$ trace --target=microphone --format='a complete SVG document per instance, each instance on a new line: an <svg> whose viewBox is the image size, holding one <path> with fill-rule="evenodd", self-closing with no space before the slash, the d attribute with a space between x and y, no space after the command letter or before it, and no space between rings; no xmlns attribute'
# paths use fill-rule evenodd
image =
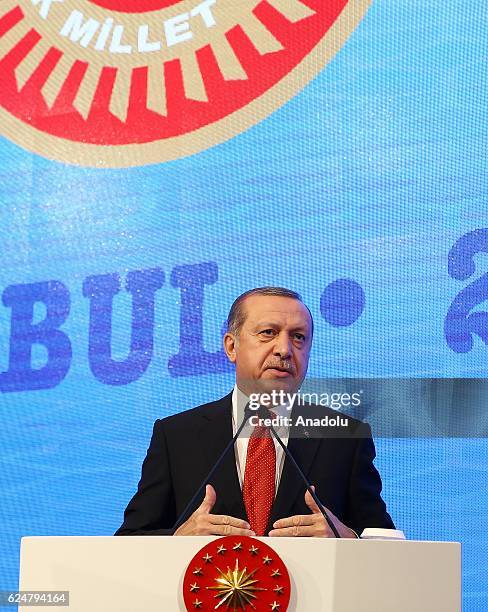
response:
<svg viewBox="0 0 488 612"><path fill-rule="evenodd" d="M291 462L305 484L308 491L316 503L319 509L331 530L335 538L341 538L335 526L315 492L312 488L310 483L291 453L274 428L272 424L269 424L269 429L282 448L286 456ZM265 406L260 406L257 413L260 419L269 419L270 417L269 411Z"/></svg>
<svg viewBox="0 0 488 612"><path fill-rule="evenodd" d="M244 410L244 417L242 422L232 439L226 447L206 477L202 482L198 489L183 511L178 518L173 527L171 535L173 535L176 531L187 518L187 515L192 508L194 504L201 494L206 485L220 466L229 451L234 445L242 430L249 419L256 411L250 408L248 403Z"/></svg>

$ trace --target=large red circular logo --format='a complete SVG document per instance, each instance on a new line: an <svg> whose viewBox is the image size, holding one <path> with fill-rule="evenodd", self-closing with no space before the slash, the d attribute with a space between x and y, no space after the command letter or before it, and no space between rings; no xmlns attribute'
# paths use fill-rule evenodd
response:
<svg viewBox="0 0 488 612"><path fill-rule="evenodd" d="M365 12L372 0L126 0L0 0L0 132L21 146L50 158L81 165L119 167L171 160L206 149L239 133L260 121L292 97L318 73L341 47Z"/></svg>
<svg viewBox="0 0 488 612"><path fill-rule="evenodd" d="M183 582L183 594L185 605L188 611L200 610L205 611L215 610L264 611L286 612L290 599L290 578L284 563L274 550L262 541L250 537L228 536L213 541L200 550L189 563Z"/></svg>

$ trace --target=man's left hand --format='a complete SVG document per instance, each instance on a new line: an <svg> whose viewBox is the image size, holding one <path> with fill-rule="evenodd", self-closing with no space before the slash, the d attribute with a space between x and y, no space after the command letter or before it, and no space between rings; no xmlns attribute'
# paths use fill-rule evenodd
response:
<svg viewBox="0 0 488 612"><path fill-rule="evenodd" d="M333 533L313 498L307 490L305 494L305 502L312 512L310 515L297 515L281 519L277 521L273 524L273 529L269 533L269 537L325 537L330 538L335 537ZM357 538L354 532L340 521L331 511L324 507L324 508L339 534L341 538Z"/></svg>

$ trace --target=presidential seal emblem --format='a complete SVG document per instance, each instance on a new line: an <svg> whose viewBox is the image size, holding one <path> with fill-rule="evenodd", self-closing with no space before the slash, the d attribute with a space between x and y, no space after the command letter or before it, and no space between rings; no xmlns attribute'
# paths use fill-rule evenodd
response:
<svg viewBox="0 0 488 612"><path fill-rule="evenodd" d="M243 611L265 611L286 612L289 606L291 591L291 583L288 571L283 561L273 549L262 541L245 536L228 536L214 540L199 551L189 563L183 581L183 598L187 611L199 610L203 611L220 610Z"/></svg>
<svg viewBox="0 0 488 612"><path fill-rule="evenodd" d="M162 162L196 153L228 139L259 122L291 98L319 72L341 47L367 10L370 0L108 0L0 0L0 133L27 149L52 159L85 166L122 167Z"/></svg>

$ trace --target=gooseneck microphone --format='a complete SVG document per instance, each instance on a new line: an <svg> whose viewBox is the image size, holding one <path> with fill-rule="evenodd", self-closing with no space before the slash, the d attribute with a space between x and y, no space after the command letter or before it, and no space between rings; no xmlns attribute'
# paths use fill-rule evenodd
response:
<svg viewBox="0 0 488 612"><path fill-rule="evenodd" d="M203 481L194 495L176 521L172 529L172 536L175 532L188 517L189 512L192 508L194 504L201 494L206 485L220 466L230 449L233 447L245 425L251 416L257 412L250 408L248 403L244 410L244 417L242 422L235 434Z"/></svg>
<svg viewBox="0 0 488 612"><path fill-rule="evenodd" d="M271 423L268 428L280 445L286 456L291 462L303 481L308 491L314 500L336 539L341 537L321 502L315 492L312 488L310 483L291 453L287 447L283 442ZM260 406L257 412L260 419L270 419L271 417L269 410L265 406Z"/></svg>
<svg viewBox="0 0 488 612"><path fill-rule="evenodd" d="M244 416L243 420L232 439L225 448L216 462L210 471L202 482L194 495L180 515L171 530L173 535L188 517L189 513L192 509L196 501L202 493L206 485L220 466L227 454L234 445L243 429L251 416L256 414L261 419L267 419L271 418L268 410L265 406L260 406L257 411L250 408L248 403L244 411ZM269 429L300 476L310 494L314 500L335 537L339 538L341 537L332 521L325 510L323 505L312 488L310 483L287 447L283 442L271 423Z"/></svg>

